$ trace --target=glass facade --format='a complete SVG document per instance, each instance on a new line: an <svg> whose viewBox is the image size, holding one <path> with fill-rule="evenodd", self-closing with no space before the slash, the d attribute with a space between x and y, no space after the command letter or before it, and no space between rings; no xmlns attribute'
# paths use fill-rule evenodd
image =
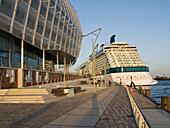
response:
<svg viewBox="0 0 170 128"><path fill-rule="evenodd" d="M24 68L31 69L42 69L42 65L43 61L42 56L43 52L37 48L36 47L32 47L30 44L24 43Z"/></svg>
<svg viewBox="0 0 170 128"><path fill-rule="evenodd" d="M19 40L16 38L2 31L0 31L0 65L6 67L13 67L18 68L20 67L21 59L21 53L20 40Z"/></svg>
<svg viewBox="0 0 170 128"><path fill-rule="evenodd" d="M8 67L19 68L20 68L21 64L21 40L15 37L0 30L0 66ZM43 63L42 54L43 54L42 50L39 49L27 43L24 43L24 68L31 69L42 69L42 61ZM50 55L47 55L48 59L52 60Z"/></svg>
<svg viewBox="0 0 170 128"><path fill-rule="evenodd" d="M60 50L64 52L72 57L71 61L76 61L79 54L81 43L82 38L81 36L82 32L79 20L76 12L68 0L45 0L47 1L41 0L0 0L0 30L10 33L6 36L2 34L0 38L1 47L0 45L1 51L0 60L4 66L9 66L18 67L19 64L20 46L21 41L16 41L20 39L26 41L24 55L24 67L31 68L41 68L42 56L39 51L46 50ZM35 49L36 46L39 50ZM9 36L13 34L15 36ZM27 44L31 44L28 47ZM10 58L11 62L8 62ZM15 61L13 60L15 57Z"/></svg>

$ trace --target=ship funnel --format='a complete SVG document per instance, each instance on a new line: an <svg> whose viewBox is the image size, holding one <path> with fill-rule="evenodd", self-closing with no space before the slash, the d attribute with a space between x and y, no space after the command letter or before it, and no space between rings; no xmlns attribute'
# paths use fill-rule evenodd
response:
<svg viewBox="0 0 170 128"><path fill-rule="evenodd" d="M115 42L115 36L117 35L112 35L110 39L110 44L114 42Z"/></svg>
<svg viewBox="0 0 170 128"><path fill-rule="evenodd" d="M100 47L101 48L105 45L103 44L101 44Z"/></svg>

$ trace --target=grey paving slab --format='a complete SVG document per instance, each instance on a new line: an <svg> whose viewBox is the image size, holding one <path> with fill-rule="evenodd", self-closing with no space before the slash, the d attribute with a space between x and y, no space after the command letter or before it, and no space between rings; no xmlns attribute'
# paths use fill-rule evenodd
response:
<svg viewBox="0 0 170 128"><path fill-rule="evenodd" d="M87 127L83 127L75 126L61 126L51 125L47 125L42 128L87 128ZM89 128L94 128L92 127L88 127Z"/></svg>
<svg viewBox="0 0 170 128"><path fill-rule="evenodd" d="M96 108L105 109L107 106L107 104L102 103L104 104L94 104L90 102L83 104L76 108L83 108L81 109L86 108Z"/></svg>
<svg viewBox="0 0 170 128"><path fill-rule="evenodd" d="M168 124L151 124L151 127L154 128L170 128L170 125Z"/></svg>
<svg viewBox="0 0 170 128"><path fill-rule="evenodd" d="M83 115L94 116L100 116L103 112L104 110L100 108L101 109L95 108L97 109L92 108L86 109L88 108L84 109L77 109L79 108L75 109L67 113L67 115L81 115L85 116Z"/></svg>
<svg viewBox="0 0 170 128"><path fill-rule="evenodd" d="M42 128L52 128L56 126L57 127L74 127L94 127L97 122L110 102L114 95L112 92L118 90L114 88L114 91L112 87L112 89L108 90L100 95L93 95L91 100L83 104L71 111L62 116L55 120L51 122L47 125Z"/></svg>
<svg viewBox="0 0 170 128"><path fill-rule="evenodd" d="M157 127L162 128L170 128L170 118L168 118L165 114L160 111L162 110L156 109L142 109L142 111L147 119L151 126L151 127L155 128L159 128Z"/></svg>
<svg viewBox="0 0 170 128"><path fill-rule="evenodd" d="M76 115L64 115L59 118L49 123L49 124L58 125L64 125L62 124L69 126L67 125L75 126L79 126L83 127L81 126L88 127L93 127L99 119L101 117L99 116L83 116L83 119L82 116Z"/></svg>

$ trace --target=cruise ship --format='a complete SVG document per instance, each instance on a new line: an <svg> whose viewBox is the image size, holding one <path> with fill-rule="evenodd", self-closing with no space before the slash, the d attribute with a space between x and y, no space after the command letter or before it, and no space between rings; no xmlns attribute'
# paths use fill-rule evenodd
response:
<svg viewBox="0 0 170 128"><path fill-rule="evenodd" d="M106 79L107 83L109 80L111 81L119 83L123 83L127 85L130 85L132 81L135 85L152 85L157 84L157 81L152 79L152 78L149 72L149 67L146 66L141 59L137 52L137 48L136 45L131 45L125 42L115 42L115 35L113 35L110 39L110 44L107 46L101 45L100 48L96 53L94 59L95 59L95 63L94 65L95 69L93 71L93 57L91 56L88 61L80 65L80 74L87 76L92 76L93 72L94 71L96 75L97 79L102 81ZM105 75L106 73L106 77L105 79Z"/></svg>

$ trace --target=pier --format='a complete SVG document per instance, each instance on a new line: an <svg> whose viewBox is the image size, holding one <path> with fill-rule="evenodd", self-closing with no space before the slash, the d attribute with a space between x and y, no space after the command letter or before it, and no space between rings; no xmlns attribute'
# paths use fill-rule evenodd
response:
<svg viewBox="0 0 170 128"><path fill-rule="evenodd" d="M133 89L134 95L134 96L140 107L144 115L148 121L152 128L169 128L170 124L170 113L169 113L165 111L160 109L160 106L159 106L153 102L147 97L142 94L140 94L137 90Z"/></svg>

